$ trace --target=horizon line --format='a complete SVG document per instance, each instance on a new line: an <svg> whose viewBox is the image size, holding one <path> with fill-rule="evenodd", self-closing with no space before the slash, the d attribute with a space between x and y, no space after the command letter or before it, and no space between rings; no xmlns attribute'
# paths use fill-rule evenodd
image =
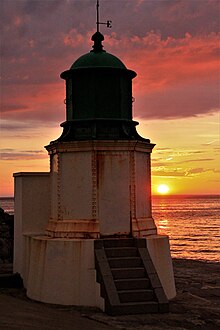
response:
<svg viewBox="0 0 220 330"><path fill-rule="evenodd" d="M212 194L152 194L151 197L176 197L180 196L178 197L196 196L203 196L201 197L208 196L206 197L210 196L214 197L212 196L220 197L220 194L215 194L216 193ZM0 199L13 199L16 197L14 196L0 196Z"/></svg>

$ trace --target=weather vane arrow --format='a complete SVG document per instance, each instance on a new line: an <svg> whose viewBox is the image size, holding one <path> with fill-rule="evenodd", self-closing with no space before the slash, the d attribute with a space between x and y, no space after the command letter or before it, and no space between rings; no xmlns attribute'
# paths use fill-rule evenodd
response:
<svg viewBox="0 0 220 330"><path fill-rule="evenodd" d="M97 32L99 32L99 26L101 25L105 25L108 27L106 28L111 28L112 26L112 22L111 20L107 20L104 24L104 22L100 22L99 19L99 0L97 0L96 8L97 12L97 19L96 23L97 27Z"/></svg>

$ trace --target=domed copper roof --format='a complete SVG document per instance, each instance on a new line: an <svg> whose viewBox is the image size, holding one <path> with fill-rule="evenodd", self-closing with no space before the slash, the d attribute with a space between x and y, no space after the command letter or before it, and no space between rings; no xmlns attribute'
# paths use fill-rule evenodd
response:
<svg viewBox="0 0 220 330"><path fill-rule="evenodd" d="M126 69L126 67L119 58L111 54L106 52L103 48L102 41L104 40L104 36L99 32L96 32L91 38L94 42L93 49L88 53L83 55L75 61L72 65L70 69L89 68L104 67L113 68Z"/></svg>

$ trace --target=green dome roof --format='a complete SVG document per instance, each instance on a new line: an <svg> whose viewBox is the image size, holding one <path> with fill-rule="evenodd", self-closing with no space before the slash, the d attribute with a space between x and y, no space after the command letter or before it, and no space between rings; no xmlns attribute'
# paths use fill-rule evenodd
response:
<svg viewBox="0 0 220 330"><path fill-rule="evenodd" d="M113 68L126 69L126 67L122 62L122 61L115 56L111 54L104 51L98 52L94 52L92 51L88 53L83 55L76 60L72 65L70 69L88 68L103 67Z"/></svg>
<svg viewBox="0 0 220 330"><path fill-rule="evenodd" d="M91 38L94 42L93 49L88 53L78 58L72 65L70 69L71 70L85 68L111 68L122 69L126 69L125 65L122 62L122 61L115 56L108 53L104 50L103 49L102 41L104 40L104 36L99 32L97 31Z"/></svg>

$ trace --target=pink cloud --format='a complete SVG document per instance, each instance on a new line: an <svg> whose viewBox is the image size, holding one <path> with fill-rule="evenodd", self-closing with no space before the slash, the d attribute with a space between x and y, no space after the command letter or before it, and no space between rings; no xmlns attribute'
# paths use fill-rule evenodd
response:
<svg viewBox="0 0 220 330"><path fill-rule="evenodd" d="M136 116L151 118L177 118L193 116L216 111L219 107L219 73L220 67L218 47L220 34L212 33L210 35L193 37L187 33L184 38L178 39L168 37L164 41L159 33L152 32L141 38L136 36L129 39L125 37L120 40L114 35L106 39L106 49L108 44L117 52L123 49L122 57L127 66L133 69L138 73L138 77L134 81L134 88Z"/></svg>
<svg viewBox="0 0 220 330"><path fill-rule="evenodd" d="M138 75L134 80L133 88L135 99L135 116L154 119L159 118L178 118L197 115L215 111L219 106L218 90L219 86L219 35L216 31L218 6L216 1L150 1L140 1L132 1L114 2L103 4L102 17L114 18L115 23L113 32L105 30L109 33L105 37L104 46L107 51L121 58L128 68L136 71ZM92 2L46 1L40 5L36 2L21 0L19 7L16 1L3 1L2 22L3 38L2 75L3 79L2 96L2 110L6 118L63 121L65 116L63 102L65 95L64 81L60 80L59 74L70 67L77 58L91 49L92 43L90 39L95 27L93 20L96 12ZM73 12L74 19L70 18L69 12ZM50 15L45 14L50 11Z"/></svg>
<svg viewBox="0 0 220 330"><path fill-rule="evenodd" d="M183 82L200 80L202 78L217 78L219 66L219 54L218 50L220 34L213 33L207 36L201 37L193 37L186 33L185 38L177 39L169 37L164 41L159 33L151 32L142 38L136 36L129 39L125 37L119 40L115 38L115 48L113 38L107 38L106 43L111 45L117 52L117 48L123 49L122 55L127 67L134 69L138 74L138 89L145 90L154 90L168 85L179 84Z"/></svg>

